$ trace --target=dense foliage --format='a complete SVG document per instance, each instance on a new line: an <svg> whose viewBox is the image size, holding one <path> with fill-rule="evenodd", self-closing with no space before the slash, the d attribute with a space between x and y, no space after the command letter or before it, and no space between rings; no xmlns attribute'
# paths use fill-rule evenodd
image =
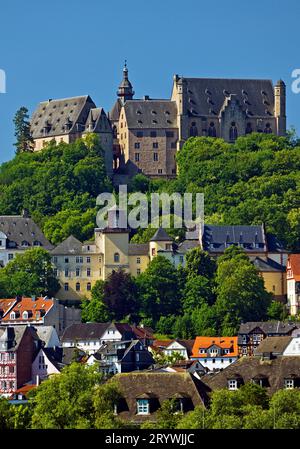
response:
<svg viewBox="0 0 300 449"><path fill-rule="evenodd" d="M55 295L59 288L59 282L55 276L51 261L51 257L49 253L42 248L36 248L25 251L23 254L16 254L16 257L0 270L0 298L10 298L18 295L23 296L44 296L46 295L51 297Z"/></svg>
<svg viewBox="0 0 300 449"><path fill-rule="evenodd" d="M112 190L111 184L106 175L103 153L96 135L90 134L84 139L79 139L72 144L50 142L41 152L23 152L16 155L14 159L0 166L0 214L9 215L20 214L23 208L27 208L34 219L42 228L46 236L52 243L57 244L72 234L76 237L83 240L92 237L95 225L96 209L96 198L99 193Z"/></svg>
<svg viewBox="0 0 300 449"><path fill-rule="evenodd" d="M229 247L217 262L198 247L191 250L188 255L186 267L175 268L172 263L162 256L155 257L150 263L146 270L135 279L121 271L114 272L104 281L97 281L92 291L92 299L83 301L83 321L124 320L134 322L142 322L155 328L158 333L176 338L193 338L197 335L234 335L242 321L256 321L270 318L279 320L283 315L283 309L272 300L272 295L265 290L264 283L258 272L245 253L243 249L235 247Z"/></svg>

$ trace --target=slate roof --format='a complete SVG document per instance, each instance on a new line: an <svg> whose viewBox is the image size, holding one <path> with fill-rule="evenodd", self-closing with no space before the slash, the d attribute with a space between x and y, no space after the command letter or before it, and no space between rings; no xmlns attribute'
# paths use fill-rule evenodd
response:
<svg viewBox="0 0 300 449"><path fill-rule="evenodd" d="M124 106L125 115L126 117L127 127L133 129L152 129L177 128L177 109L176 102L168 100L154 100L150 99L148 100L127 100Z"/></svg>
<svg viewBox="0 0 300 449"><path fill-rule="evenodd" d="M203 249L212 252L224 252L228 245L233 244L241 244L244 249L248 252L264 252L267 250L265 233L263 225L259 225L243 226L239 225L235 226L204 225L204 230L202 238ZM258 248L254 247L258 244Z"/></svg>
<svg viewBox="0 0 300 449"><path fill-rule="evenodd" d="M35 329L31 326L25 326L27 325L19 326L21 325L14 326L8 325L10 326L0 326L0 342L8 342L9 344L7 351L16 351L20 344L25 333L25 332L31 334L33 340L39 341L39 339Z"/></svg>
<svg viewBox="0 0 300 449"><path fill-rule="evenodd" d="M45 347L47 347L49 343L54 331L55 331L55 327L54 329L53 326L49 326L39 325L35 327L35 329L40 340L41 340L45 343Z"/></svg>
<svg viewBox="0 0 300 449"><path fill-rule="evenodd" d="M252 261L254 265L259 271L266 272L285 272L285 267L276 262L269 258L265 260L260 258L261 257L257 257Z"/></svg>
<svg viewBox="0 0 300 449"><path fill-rule="evenodd" d="M149 243L143 244L139 244L129 243L128 248L128 254L131 255L149 255Z"/></svg>
<svg viewBox="0 0 300 449"><path fill-rule="evenodd" d="M92 110L91 108L86 121L86 131L97 133L107 133L112 132L111 126L106 114L103 108L93 108Z"/></svg>
<svg viewBox="0 0 300 449"><path fill-rule="evenodd" d="M241 324L239 329L238 334L247 334L251 332L257 328L261 329L266 335L272 334L276 335L281 334L291 335L289 334L294 330L300 326L293 322L271 321L267 321L265 322L249 322Z"/></svg>
<svg viewBox="0 0 300 449"><path fill-rule="evenodd" d="M96 106L90 97L87 95L85 96L73 97L62 99L49 100L40 103L31 118L31 130L33 138L53 137L59 135L82 132L85 130L85 126L89 113L90 109L96 108ZM42 131L46 126L47 132Z"/></svg>
<svg viewBox="0 0 300 449"><path fill-rule="evenodd" d="M259 345L253 354L257 355L261 355L264 353L270 353L282 355L284 351L293 338L290 336L275 336L271 337L268 337L263 340Z"/></svg>
<svg viewBox="0 0 300 449"><path fill-rule="evenodd" d="M183 84L183 94L186 101L183 102L184 108L183 114L194 116L203 115L207 116L219 115L226 99L232 94L234 94L242 108L249 116L267 117L274 116L274 94L273 85L271 80L244 79L224 79L202 78L183 78L178 81Z"/></svg>
<svg viewBox="0 0 300 449"><path fill-rule="evenodd" d="M52 255L65 255L69 254L74 255L82 254L83 253L82 249L83 245L83 243L78 240L78 239L71 235L61 243L54 248L51 252Z"/></svg>
<svg viewBox="0 0 300 449"><path fill-rule="evenodd" d="M9 216L1 215L0 218L0 232L2 232L6 235L7 239L7 248L22 250L25 250L38 245L34 243L39 242L40 246L47 250L51 250L53 246L46 238L43 233L39 227L30 217L26 215L14 216L13 215ZM29 246L23 246L21 242L27 242Z"/></svg>
<svg viewBox="0 0 300 449"><path fill-rule="evenodd" d="M114 104L110 112L109 113L109 119L112 121L118 121L119 119L120 114L122 107L122 101L118 98Z"/></svg>
<svg viewBox="0 0 300 449"><path fill-rule="evenodd" d="M106 330L110 325L110 323L81 323L79 324L73 324L66 328L62 336L61 341L63 342L67 341L84 340L89 340L100 339Z"/></svg>
<svg viewBox="0 0 300 449"><path fill-rule="evenodd" d="M160 227L157 230L153 236L153 237L149 240L153 242L162 241L170 241L172 242L173 240L167 233L164 229Z"/></svg>
<svg viewBox="0 0 300 449"><path fill-rule="evenodd" d="M210 389L215 390L224 388L228 388L228 380L233 379L240 378L244 384L256 378L261 378L265 379L267 392L272 395L278 390L284 388L284 378L300 378L300 356L279 356L270 360L261 360L261 357L253 356L250 357L242 357L221 371L215 374L204 375L201 379Z"/></svg>

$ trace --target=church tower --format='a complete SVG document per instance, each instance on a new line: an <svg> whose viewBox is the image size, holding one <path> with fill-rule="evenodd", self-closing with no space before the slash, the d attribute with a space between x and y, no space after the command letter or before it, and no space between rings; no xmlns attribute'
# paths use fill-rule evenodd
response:
<svg viewBox="0 0 300 449"><path fill-rule="evenodd" d="M117 94L120 99L121 99L123 105L127 100L132 100L133 97L135 92L133 90L132 85L128 78L128 73L127 62L125 59L125 62L123 70L123 78L119 86Z"/></svg>

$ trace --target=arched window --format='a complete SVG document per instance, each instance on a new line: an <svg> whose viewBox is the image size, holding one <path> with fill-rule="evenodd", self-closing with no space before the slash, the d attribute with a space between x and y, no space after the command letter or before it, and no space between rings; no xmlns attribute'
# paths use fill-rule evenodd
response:
<svg viewBox="0 0 300 449"><path fill-rule="evenodd" d="M87 284L87 291L91 291L91 284L89 281Z"/></svg>
<svg viewBox="0 0 300 449"><path fill-rule="evenodd" d="M272 129L270 125L270 123L267 123L264 129L264 133L270 134L272 133Z"/></svg>
<svg viewBox="0 0 300 449"><path fill-rule="evenodd" d="M22 241L21 246L25 247L29 246L29 245L28 241L24 241L26 240Z"/></svg>
<svg viewBox="0 0 300 449"><path fill-rule="evenodd" d="M253 131L251 124L252 123L247 123L247 124L246 128L245 133L248 134L252 133Z"/></svg>
<svg viewBox="0 0 300 449"><path fill-rule="evenodd" d="M11 312L10 315L10 319L13 320L16 318L15 313L16 312Z"/></svg>
<svg viewBox="0 0 300 449"><path fill-rule="evenodd" d="M215 126L213 122L211 122L208 129L208 136L211 137L216 137L216 130Z"/></svg>
<svg viewBox="0 0 300 449"><path fill-rule="evenodd" d="M195 122L192 122L190 129L190 137L196 137L198 134L198 130Z"/></svg>
<svg viewBox="0 0 300 449"><path fill-rule="evenodd" d="M120 261L120 257L119 253L115 253L114 256L114 261L115 263L119 263Z"/></svg>
<svg viewBox="0 0 300 449"><path fill-rule="evenodd" d="M34 240L34 246L42 246L41 242L36 240L35 242Z"/></svg>
<svg viewBox="0 0 300 449"><path fill-rule="evenodd" d="M80 284L78 281L76 284L76 291L80 291Z"/></svg>
<svg viewBox="0 0 300 449"><path fill-rule="evenodd" d="M22 315L23 320L24 319L28 319L28 312L26 311L24 311Z"/></svg>
<svg viewBox="0 0 300 449"><path fill-rule="evenodd" d="M229 132L229 140L232 141L236 140L238 136L238 131L236 125L236 123L234 122L232 122L231 125Z"/></svg>

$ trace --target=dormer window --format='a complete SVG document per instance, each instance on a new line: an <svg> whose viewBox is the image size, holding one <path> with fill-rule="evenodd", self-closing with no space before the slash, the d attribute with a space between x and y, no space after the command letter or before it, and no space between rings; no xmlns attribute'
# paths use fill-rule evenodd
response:
<svg viewBox="0 0 300 449"><path fill-rule="evenodd" d="M287 389L293 389L294 387L294 379L290 378L286 378L285 380L284 378L284 388Z"/></svg>
<svg viewBox="0 0 300 449"><path fill-rule="evenodd" d="M236 379L232 379L228 381L228 389L232 391L237 390L238 388L238 381Z"/></svg>
<svg viewBox="0 0 300 449"><path fill-rule="evenodd" d="M149 400L147 399L137 399L137 414L140 415L145 415L149 414Z"/></svg>
<svg viewBox="0 0 300 449"><path fill-rule="evenodd" d="M22 318L25 320L29 319L28 318L28 312L26 311L24 311L22 315Z"/></svg>
<svg viewBox="0 0 300 449"><path fill-rule="evenodd" d="M10 319L13 320L16 318L15 312L11 312L10 315Z"/></svg>
<svg viewBox="0 0 300 449"><path fill-rule="evenodd" d="M36 246L42 246L41 242L36 240L37 241L34 241L33 245Z"/></svg>
<svg viewBox="0 0 300 449"><path fill-rule="evenodd" d="M24 240L23 242L22 240L21 246L24 247L28 247L29 246L29 242Z"/></svg>

